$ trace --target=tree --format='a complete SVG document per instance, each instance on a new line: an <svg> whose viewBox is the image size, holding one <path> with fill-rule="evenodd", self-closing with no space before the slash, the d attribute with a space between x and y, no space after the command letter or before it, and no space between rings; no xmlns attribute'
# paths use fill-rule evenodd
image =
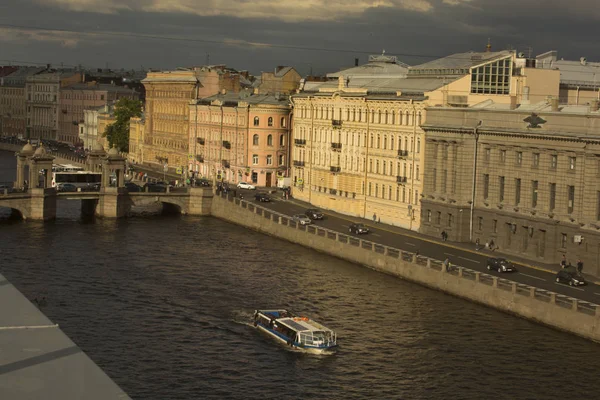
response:
<svg viewBox="0 0 600 400"><path fill-rule="evenodd" d="M140 101L127 98L121 98L115 105L114 111L115 121L114 123L107 126L103 136L107 138L111 148L115 146L122 152L128 152L129 148L129 122L132 117L141 117L142 113L142 104Z"/></svg>

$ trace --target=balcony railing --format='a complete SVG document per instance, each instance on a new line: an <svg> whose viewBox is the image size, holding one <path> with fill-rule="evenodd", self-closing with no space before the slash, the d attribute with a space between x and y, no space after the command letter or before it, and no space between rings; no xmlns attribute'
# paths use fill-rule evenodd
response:
<svg viewBox="0 0 600 400"><path fill-rule="evenodd" d="M205 138L198 138L196 139L198 144L203 145L205 145Z"/></svg>
<svg viewBox="0 0 600 400"><path fill-rule="evenodd" d="M332 119L332 126L335 128L341 128L342 124L342 120L340 119Z"/></svg>
<svg viewBox="0 0 600 400"><path fill-rule="evenodd" d="M305 166L305 162L304 161L300 161L294 160L293 163L294 166L297 167L303 167Z"/></svg>
<svg viewBox="0 0 600 400"><path fill-rule="evenodd" d="M341 150L342 148L342 143L336 142L332 142L331 144L331 148L334 150Z"/></svg>
<svg viewBox="0 0 600 400"><path fill-rule="evenodd" d="M227 149L231 149L231 143L228 141L223 141L222 143L223 147Z"/></svg>
<svg viewBox="0 0 600 400"><path fill-rule="evenodd" d="M204 157L201 155L196 155L196 161L201 162L199 163L204 163Z"/></svg>
<svg viewBox="0 0 600 400"><path fill-rule="evenodd" d="M398 157L408 157L408 150L400 150L402 149L398 150Z"/></svg>
<svg viewBox="0 0 600 400"><path fill-rule="evenodd" d="M334 173L338 173L341 172L341 167L339 166L330 166L330 171Z"/></svg>
<svg viewBox="0 0 600 400"><path fill-rule="evenodd" d="M405 176L397 176L396 178L396 182L399 184L403 184L407 183L407 177Z"/></svg>
<svg viewBox="0 0 600 400"><path fill-rule="evenodd" d="M302 146L306 145L306 139L294 139L294 142L296 146Z"/></svg>
<svg viewBox="0 0 600 400"><path fill-rule="evenodd" d="M224 168L230 168L230 162L227 160L222 160L222 164Z"/></svg>

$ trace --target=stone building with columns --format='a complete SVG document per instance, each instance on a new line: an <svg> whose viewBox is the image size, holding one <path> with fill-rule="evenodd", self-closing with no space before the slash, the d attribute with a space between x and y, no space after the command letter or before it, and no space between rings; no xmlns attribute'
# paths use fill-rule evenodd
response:
<svg viewBox="0 0 600 400"><path fill-rule="evenodd" d="M426 132L424 184L421 206L421 233L439 236L442 231L448 232L449 240L462 242L479 240L482 244L491 240L504 252L546 263L559 263L564 254L574 266L578 258L584 260L586 272L600 276L600 117L597 101L590 106L559 106L557 100L519 106L512 110L510 106L494 103L461 109L446 107L431 107L427 109L427 121L421 128Z"/></svg>

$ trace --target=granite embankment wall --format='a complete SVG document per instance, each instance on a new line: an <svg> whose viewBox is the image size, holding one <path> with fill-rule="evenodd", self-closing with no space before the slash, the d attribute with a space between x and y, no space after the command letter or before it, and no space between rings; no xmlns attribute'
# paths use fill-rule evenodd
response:
<svg viewBox="0 0 600 400"><path fill-rule="evenodd" d="M420 256L394 248L319 227L315 225L301 226L288 217L240 199L215 196L212 201L211 212L213 216L267 234L355 263L466 299L595 341L600 343L600 306L549 291L514 282L503 278L461 267L454 267L448 272L440 261Z"/></svg>

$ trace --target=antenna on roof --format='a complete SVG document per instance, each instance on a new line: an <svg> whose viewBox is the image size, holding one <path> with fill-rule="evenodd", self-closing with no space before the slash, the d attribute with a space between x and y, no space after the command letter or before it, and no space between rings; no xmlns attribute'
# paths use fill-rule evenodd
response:
<svg viewBox="0 0 600 400"><path fill-rule="evenodd" d="M385 49L383 49L382 54L383 55L385 55Z"/></svg>
<svg viewBox="0 0 600 400"><path fill-rule="evenodd" d="M492 47L491 44L490 38L488 38L488 42L486 46L486 52L491 52Z"/></svg>
<svg viewBox="0 0 600 400"><path fill-rule="evenodd" d="M210 65L210 55L208 52L206 55L206 64L207 66Z"/></svg>

